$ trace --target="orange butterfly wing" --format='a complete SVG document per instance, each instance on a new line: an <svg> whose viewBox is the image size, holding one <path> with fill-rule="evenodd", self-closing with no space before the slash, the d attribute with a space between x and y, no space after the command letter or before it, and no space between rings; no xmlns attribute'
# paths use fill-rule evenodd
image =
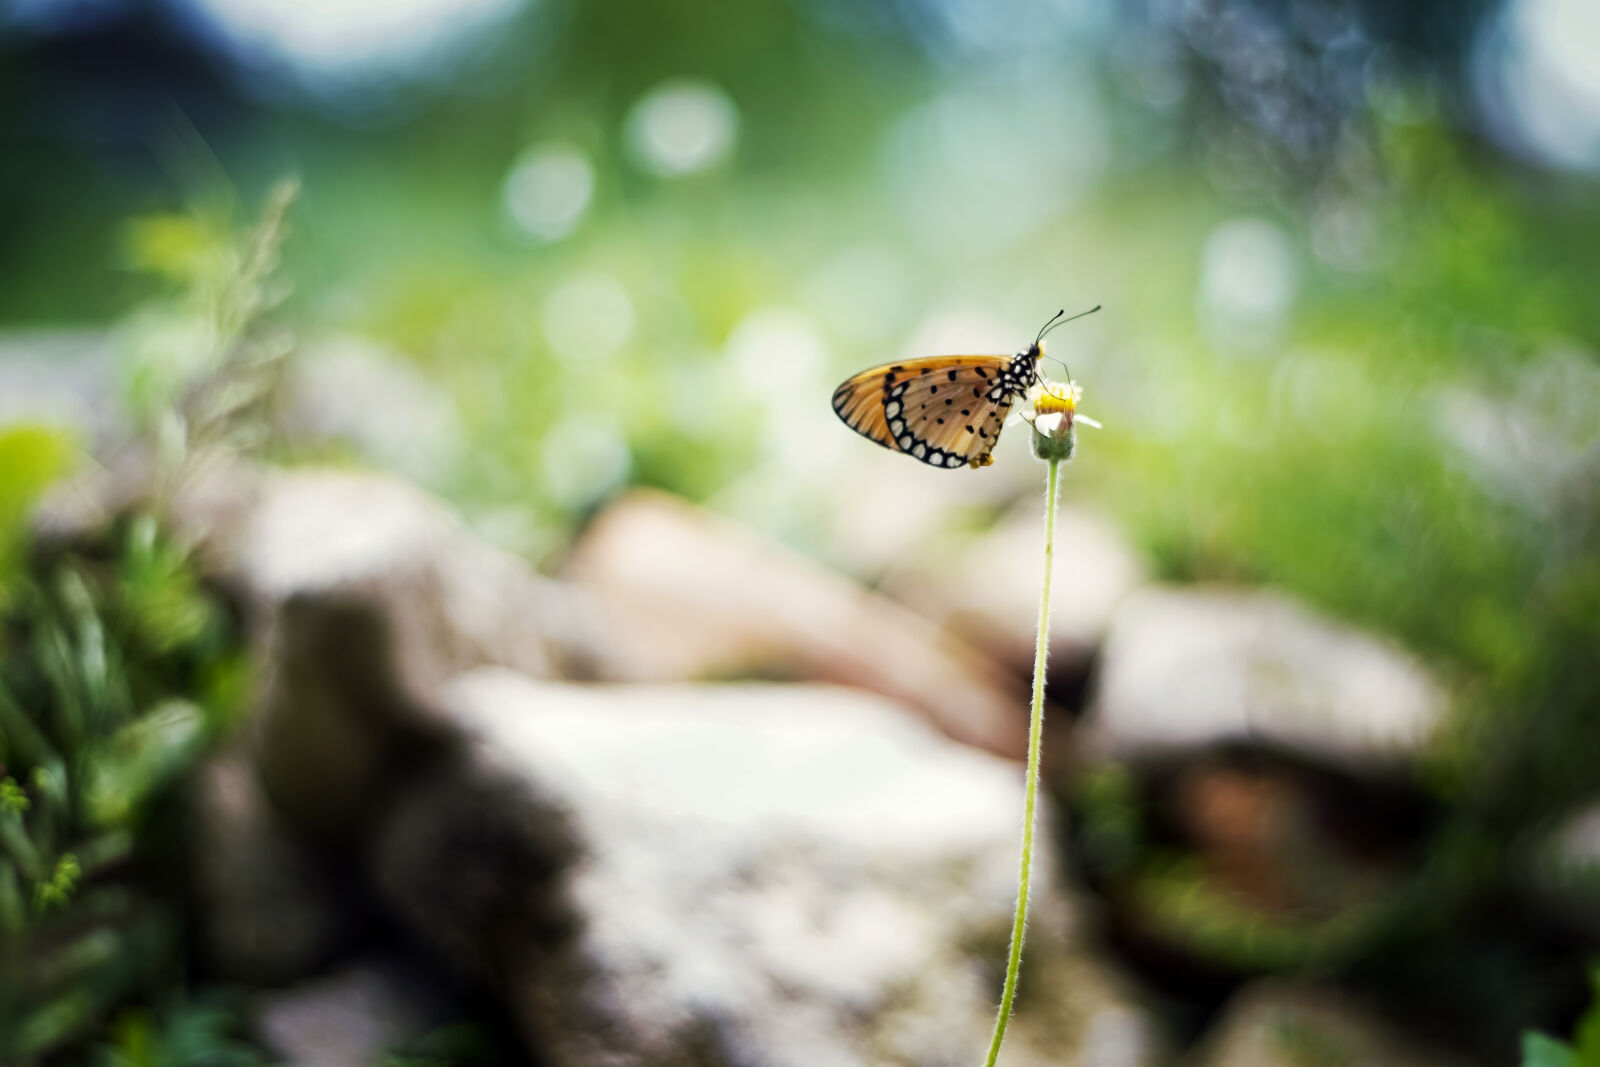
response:
<svg viewBox="0 0 1600 1067"><path fill-rule="evenodd" d="M943 468L987 465L994 445L1017 395L1002 379L1015 357L999 355L934 356L872 368L848 379L833 394L833 409L848 426L884 447L906 453L926 464Z"/></svg>

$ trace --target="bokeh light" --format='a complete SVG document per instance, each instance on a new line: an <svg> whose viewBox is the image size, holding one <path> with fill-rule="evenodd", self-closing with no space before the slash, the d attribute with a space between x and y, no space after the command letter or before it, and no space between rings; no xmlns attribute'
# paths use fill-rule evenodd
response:
<svg viewBox="0 0 1600 1067"><path fill-rule="evenodd" d="M1600 6L1581 0L1508 0L1495 20L1484 27L1478 45L1476 91L1498 137L1512 147L1551 165L1589 170L1600 168L1600 55L1595 47L1600 38Z"/></svg>
<svg viewBox="0 0 1600 1067"><path fill-rule="evenodd" d="M550 144L529 149L518 158L505 178L502 189L502 203L507 216L521 234L538 241L555 241L567 236L580 224L593 196L595 180L593 168L585 155L570 145Z"/></svg>
<svg viewBox="0 0 1600 1067"><path fill-rule="evenodd" d="M627 291L616 278L603 274L589 274L566 280L552 288L544 303L543 314L544 332L552 351L567 361L597 365L617 351L629 339L635 324L634 307Z"/></svg>
<svg viewBox="0 0 1600 1067"><path fill-rule="evenodd" d="M704 171L723 162L735 146L739 125L739 112L728 94L712 83L690 79L678 79L655 86L633 106L626 123L626 140L635 160L649 172L669 179Z"/></svg>
<svg viewBox="0 0 1600 1067"><path fill-rule="evenodd" d="M1201 256L1198 301L1201 318L1219 348L1226 350L1259 348L1275 340L1286 322L1297 290L1299 269L1295 252L1282 228L1261 218L1240 218L1221 223L1206 237Z"/></svg>

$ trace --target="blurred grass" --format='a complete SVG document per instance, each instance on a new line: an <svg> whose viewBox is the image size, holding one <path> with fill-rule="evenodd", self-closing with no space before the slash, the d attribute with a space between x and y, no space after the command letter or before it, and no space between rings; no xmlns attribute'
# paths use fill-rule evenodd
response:
<svg viewBox="0 0 1600 1067"><path fill-rule="evenodd" d="M1471 713L1465 728L1483 728L1486 713L1501 719L1490 737L1470 736L1449 785L1459 799L1515 804L1525 814L1578 800L1596 785L1593 769L1570 754L1600 702L1587 661L1600 642L1600 503L1594 491L1600 413L1587 406L1597 394L1593 352L1600 326L1575 259L1600 249L1600 210L1595 203L1549 202L1431 126L1383 131L1390 186L1377 198L1384 268L1369 279L1316 278L1283 354L1270 362L1192 350L1163 366L1156 409L1180 421L1156 435L1124 431L1111 419L1106 448L1114 454L1097 478L1171 577L1279 582L1349 618L1398 637L1449 673Z"/></svg>

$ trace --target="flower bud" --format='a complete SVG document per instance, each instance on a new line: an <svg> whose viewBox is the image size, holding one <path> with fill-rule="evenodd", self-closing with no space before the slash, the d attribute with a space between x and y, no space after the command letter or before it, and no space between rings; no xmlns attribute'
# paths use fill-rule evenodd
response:
<svg viewBox="0 0 1600 1067"><path fill-rule="evenodd" d="M1056 462L1069 461L1075 452L1076 434L1072 416L1068 413L1058 417L1040 417L1034 421L1030 444L1035 457L1046 462Z"/></svg>
<svg viewBox="0 0 1600 1067"><path fill-rule="evenodd" d="M1046 386L1034 400L1034 417L1031 421L1033 431L1031 439L1032 451L1037 458L1049 462L1069 461L1074 453L1076 441L1075 420L1079 390L1075 383L1069 383L1064 387Z"/></svg>

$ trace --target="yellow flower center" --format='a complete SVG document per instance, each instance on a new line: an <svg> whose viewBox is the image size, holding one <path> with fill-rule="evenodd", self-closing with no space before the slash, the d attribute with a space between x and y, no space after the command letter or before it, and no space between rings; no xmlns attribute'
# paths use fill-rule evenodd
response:
<svg viewBox="0 0 1600 1067"><path fill-rule="evenodd" d="M1054 413L1070 414L1074 412L1076 407L1076 391L1070 386L1047 385L1040 393L1035 401L1034 407L1036 416Z"/></svg>

